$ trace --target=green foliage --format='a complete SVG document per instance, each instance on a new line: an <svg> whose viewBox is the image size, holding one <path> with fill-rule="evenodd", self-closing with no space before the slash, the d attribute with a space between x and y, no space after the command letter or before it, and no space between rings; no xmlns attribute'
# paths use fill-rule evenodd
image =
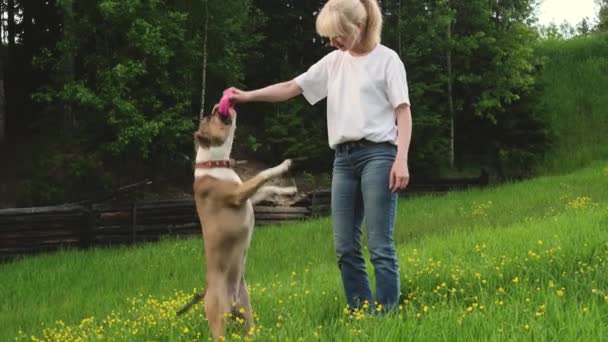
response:
<svg viewBox="0 0 608 342"><path fill-rule="evenodd" d="M493 156L491 160L499 178L504 180L511 179L520 179L530 177L535 175L538 167L542 162L551 145L550 141L553 136L546 123L547 117L539 115L543 111L534 112L534 108L526 108L531 111L519 107L520 111L512 113L500 122L502 123L489 129L490 132L494 133ZM535 100L527 99L527 103L535 103ZM525 106L526 102L521 103Z"/></svg>
<svg viewBox="0 0 608 342"><path fill-rule="evenodd" d="M300 158L299 165L323 170L329 167L331 159L330 151L327 144L327 136L325 123L323 119L314 122L316 116L314 112L315 108L310 108L303 98L298 100L286 103L275 106L276 110L265 118L265 128L267 148L277 161L284 158ZM325 165L319 165L320 161L324 161Z"/></svg>
<svg viewBox="0 0 608 342"><path fill-rule="evenodd" d="M539 33L542 39L551 39L556 40L563 39L567 39L571 38L577 34L577 29L568 22L564 20L562 23L558 24L552 22L546 26L541 26L539 29Z"/></svg>
<svg viewBox="0 0 608 342"><path fill-rule="evenodd" d="M246 140L246 145L251 152L257 152L261 145L255 137L256 136L251 135L247 135Z"/></svg>
<svg viewBox="0 0 608 342"><path fill-rule="evenodd" d="M538 80L543 90L538 95L539 107L545 110L551 129L555 134L553 147L544 160L541 167L542 172L560 173L574 170L595 160L608 157L608 120L608 98L605 91L608 87L608 33L598 33L560 41L556 40L544 41L538 46L536 54L543 60L543 68Z"/></svg>
<svg viewBox="0 0 608 342"><path fill-rule="evenodd" d="M192 154L191 134L201 109L202 71L206 71L204 111L208 113L228 85L253 89L296 77L331 50L315 31L315 14L326 1L238 0L223 1L61 0L36 3L16 0L18 17L24 24L17 27L19 53L12 60L19 72L8 71L37 81L24 88L9 80L7 90L9 135L35 135L44 129L47 140L39 143L45 155L62 156L61 170L51 175L38 174L28 182L40 184L52 179L57 191L45 191L48 200L66 198L72 183L86 185L81 192L90 193L100 182L80 182L85 174L94 174L95 165L103 165L110 177L102 177L109 187L148 177L180 178L191 169L180 156ZM575 58L564 58L556 52L547 54L548 60L539 62L533 51L538 38L564 38L571 34L556 26L537 33L533 28L532 9L537 0L518 0L503 2L448 0L381 0L385 21L382 43L399 52L407 70L414 121L410 158L412 174L435 176L447 167L450 146L454 143L457 168L488 167L505 179L531 176L554 138L555 151L585 144L593 147L580 152L580 162L603 155L602 145L589 141L572 143L572 137L559 125L570 115L554 116L562 111L552 106L560 102L571 112L579 110L591 114L592 119L575 121L576 131L587 132L601 126L602 97L594 92L605 87L600 76L604 74L602 55L595 55L594 62L580 64ZM297 164L308 171L329 171L333 152L327 146L325 103L310 107L300 98L285 104L240 104L237 137L255 157L271 163L285 157L306 157ZM578 97L573 107L566 103L572 98L564 86L581 82L580 90L588 86L581 80L561 81L545 71L577 66L594 88ZM68 133L73 137L65 148L48 143ZM598 45L592 33L579 44ZM31 96L37 103L19 104L23 96ZM450 141L452 119L454 123L454 141ZM42 156L34 164L40 166L46 163ZM82 165L89 165L89 172L81 172ZM594 133L585 136L604 141ZM535 81L542 69L541 83ZM588 31L582 23L579 32Z"/></svg>
<svg viewBox="0 0 608 342"><path fill-rule="evenodd" d="M463 160L475 161L493 169L503 178L532 176L534 168L548 147L549 134L542 113L537 112L535 96L538 92L534 79L536 71L532 45L536 38L536 34L529 25L528 18L532 10L532 1L522 1L491 3L480 1L468 2L457 2L453 44L455 71L454 91L456 95L458 112L456 120L457 130L455 142Z"/></svg>
<svg viewBox="0 0 608 342"><path fill-rule="evenodd" d="M88 191L88 196L101 196L104 190L109 191L106 187L112 180L111 175L104 171L104 167L97 154L80 154L67 153L41 157L32 165L36 168L31 172L31 177L20 182L16 201L22 206L36 206L47 204L74 202L81 200L92 199L89 197L83 197L83 188ZM65 180L70 178L71 182L66 184Z"/></svg>
<svg viewBox="0 0 608 342"><path fill-rule="evenodd" d="M56 99L73 106L75 110L86 116L80 129L84 131L101 130L108 133L99 147L115 157L133 150L141 161L148 159L151 153L171 154L176 150L175 139L187 139L187 134L192 128L190 112L190 98L193 85L189 75L200 61L200 54L194 54L198 43L186 37L187 15L176 11L167 11L160 1L108 1L100 1L96 7L76 8L72 30L58 46L57 56L75 56L77 72L72 79L39 94L38 99ZM181 88L176 86L188 84L192 87ZM78 36L78 42L71 40Z"/></svg>
<svg viewBox="0 0 608 342"><path fill-rule="evenodd" d="M446 58L450 43L446 33L454 14L447 1L407 1L401 1L402 14L398 12L398 5L395 1L382 3L386 19L383 35L383 43L399 52L401 46L401 58L405 64L412 107L413 127L409 161L412 174L426 177L436 176L441 165L447 164L449 137L449 115L447 91L448 80Z"/></svg>
<svg viewBox="0 0 608 342"><path fill-rule="evenodd" d="M530 12L529 1L519 1L491 4L484 1L457 2L454 26L454 38L452 46L454 52L455 76L455 92L463 102L457 106L465 117L473 115L495 122L499 113L507 111L512 103L520 98L522 93L530 89L533 83L532 49L529 42L534 40L534 32L526 25L524 20Z"/></svg>
<svg viewBox="0 0 608 342"><path fill-rule="evenodd" d="M323 55L330 51L319 38L315 31L315 14L325 1L286 2L279 0L254 1L256 7L264 14L264 20L258 30L251 33L265 37L259 43L258 48L247 51L245 89L253 89L293 78L304 72ZM257 141L260 145L257 154L258 158L274 163L285 157L305 157L298 162L298 166L313 171L326 171L330 168L332 155L327 143L325 105L324 101L311 108L303 99L297 99L283 104L243 106L241 110L248 113L239 117L240 122L261 128Z"/></svg>
<svg viewBox="0 0 608 342"><path fill-rule="evenodd" d="M500 173L509 173L504 169L507 165L518 166L519 170L512 170L512 174L528 174L533 160L539 159L547 143L545 138L533 146L520 146L516 149L504 136L509 133L497 134L521 121L535 121L540 131L544 131L542 117L532 110L534 99L530 94L534 89L534 57L531 42L535 40L535 32L529 27L528 18L534 2L527 0L491 3L483 1L403 1L382 1L386 12L385 43L397 50L401 47L402 58L406 66L413 110L414 124L411 160L413 171L425 175L433 175L447 163L450 118L448 84L452 83L452 97L454 109L455 139L455 152L460 165L471 163L496 169ZM517 131L520 139L527 139L532 137ZM448 64L448 55L451 59L451 71ZM520 159L519 163L511 163L515 159ZM501 161L496 161L500 151ZM402 13L398 12L399 2Z"/></svg>
<svg viewBox="0 0 608 342"><path fill-rule="evenodd" d="M591 31L591 25L589 19L585 17L576 25L576 30L578 35L585 35L590 33Z"/></svg>
<svg viewBox="0 0 608 342"><path fill-rule="evenodd" d="M56 131L46 131L31 137L28 143L35 147L30 155L20 161L16 171L25 176L17 180L16 192L14 200L21 206L53 205L59 203L73 202L100 197L108 191L113 182L112 171L103 163L102 152L90 147L86 137L81 137L70 134L64 134L58 137ZM49 151L56 151L50 154ZM44 149L39 147L44 145Z"/></svg>
<svg viewBox="0 0 608 342"><path fill-rule="evenodd" d="M595 2L599 9L597 15L597 24L595 28L598 31L603 32L607 32L608 30L608 1L606 0L595 0Z"/></svg>
<svg viewBox="0 0 608 342"><path fill-rule="evenodd" d="M247 16L252 11L249 0L223 2L209 1L207 14L203 2L170 4L160 0L148 1L131 0L123 1L107 0L89 3L78 3L65 0L57 5L63 10L65 26L61 41L52 49L44 49L34 61L38 69L56 73L54 83L39 89L33 98L47 106L47 113L62 119L56 120L47 119L52 127L71 130L73 135L79 138L92 153L87 158L96 158L93 164L104 164L113 175L111 185L139 177L150 177L175 173L175 156L191 149L191 136L199 111L201 87L201 71L203 67L203 35L208 34L208 83L207 96L214 102L224 87L242 80L246 51L260 39L258 35L244 35L261 20L259 15ZM64 176L57 184L64 184L69 180L80 179L75 160L65 155ZM203 18L208 14L210 18L208 32L204 31ZM72 120L64 120L66 110L74 115ZM44 176L31 181L43 182Z"/></svg>

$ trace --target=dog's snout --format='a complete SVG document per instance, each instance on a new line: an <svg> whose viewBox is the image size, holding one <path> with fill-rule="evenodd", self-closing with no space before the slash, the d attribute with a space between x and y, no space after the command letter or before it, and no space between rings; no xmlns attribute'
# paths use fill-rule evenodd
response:
<svg viewBox="0 0 608 342"><path fill-rule="evenodd" d="M230 115L219 115L220 120L226 125L230 125L232 122L232 117L231 119Z"/></svg>

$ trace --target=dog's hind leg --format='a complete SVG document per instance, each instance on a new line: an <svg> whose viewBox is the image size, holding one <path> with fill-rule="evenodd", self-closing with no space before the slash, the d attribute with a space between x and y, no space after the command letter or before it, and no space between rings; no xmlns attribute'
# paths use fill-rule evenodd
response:
<svg viewBox="0 0 608 342"><path fill-rule="evenodd" d="M246 322L246 328L248 332L254 328L254 322L251 304L250 301L247 284L246 283L244 277L242 277L239 286L239 293L237 309L239 310L239 312L243 317Z"/></svg>
<svg viewBox="0 0 608 342"><path fill-rule="evenodd" d="M205 313L214 341L220 341L225 335L225 330L226 314L230 313L230 304L224 293L218 293L218 289L212 289L208 288L204 298L205 306Z"/></svg>
<svg viewBox="0 0 608 342"><path fill-rule="evenodd" d="M252 178L244 182L237 187L229 195L228 202L236 206L239 206L252 197L264 183L273 178L275 178L288 171L291 165L291 160L285 160L279 165L262 171Z"/></svg>

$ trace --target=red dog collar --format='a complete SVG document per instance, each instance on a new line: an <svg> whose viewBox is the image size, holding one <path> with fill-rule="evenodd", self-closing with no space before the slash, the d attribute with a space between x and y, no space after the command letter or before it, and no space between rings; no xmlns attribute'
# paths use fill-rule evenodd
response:
<svg viewBox="0 0 608 342"><path fill-rule="evenodd" d="M199 162L195 164L195 168L233 168L236 166L236 162L233 158L228 160L212 160L201 162Z"/></svg>

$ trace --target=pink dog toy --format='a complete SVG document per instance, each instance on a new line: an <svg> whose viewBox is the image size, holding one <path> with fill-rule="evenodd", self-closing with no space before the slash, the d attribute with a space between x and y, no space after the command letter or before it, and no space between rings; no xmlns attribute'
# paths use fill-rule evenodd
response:
<svg viewBox="0 0 608 342"><path fill-rule="evenodd" d="M220 114L225 116L229 116L230 112L230 110L234 108L234 102L232 98L230 96L236 92L232 89L226 89L223 93L223 95L219 103L219 112Z"/></svg>

